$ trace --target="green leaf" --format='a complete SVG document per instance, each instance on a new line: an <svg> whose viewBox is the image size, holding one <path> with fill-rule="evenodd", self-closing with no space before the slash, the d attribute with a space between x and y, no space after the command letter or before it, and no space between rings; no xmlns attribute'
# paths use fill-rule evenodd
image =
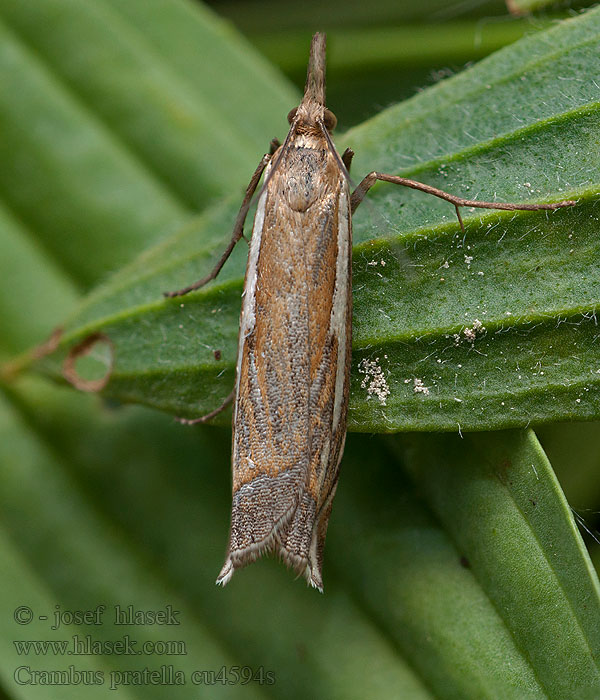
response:
<svg viewBox="0 0 600 700"><path fill-rule="evenodd" d="M343 582L331 577L328 596L320 596L297 580L277 562L264 562L241 573L236 583L222 590L213 584L224 554L230 503L228 434L211 429L187 431L160 416L139 410L99 412L92 398L50 389L39 382L20 384L5 400L0 398L0 536L13 541L28 577L20 594L7 585L0 589L0 608L12 612L17 605L29 604L37 615L53 612L53 598L65 609L94 609L100 602L108 606L103 625L91 628L70 626L51 632L49 623L36 620L24 631L9 618L4 624L10 640L19 631L17 638L71 640L74 632L108 642L129 633L140 649L144 641L181 640L186 644L187 655L98 656L93 664L109 682L111 670L158 668L165 662L184 672L188 682L182 687L140 685L124 688L137 698L206 697L306 697L307 676L316 697L388 698L390 688L417 700L431 696L369 615L354 602ZM275 674L276 685L191 683L193 670L218 671L223 665L260 667ZM115 605L134 605L136 609L159 610L170 604L179 612L180 625L170 627L146 625L121 628L112 624ZM17 691L11 676L20 658L8 644L0 656L0 671L8 689ZM38 587L46 596L28 597L29 590ZM135 434L138 449L131 452L131 434ZM373 658L365 668L364 658Z"/></svg>
<svg viewBox="0 0 600 700"><path fill-rule="evenodd" d="M188 683L175 691L183 697L267 697L306 698L307 681L315 697L372 698L593 698L600 688L597 662L600 624L599 585L550 467L531 434L518 432L465 436L412 436L396 441L349 439L329 531L325 565L326 593L319 597L276 562L261 561L238 573L225 590L213 585L222 560L230 505L229 432L206 427L191 431L141 409L101 410L90 398L29 381L19 385L0 404L0 540L13 543L4 561L18 563L26 582L20 593L7 585L0 590L1 609L12 611L17 604L29 604L38 614L53 613L54 600L64 609L92 609L99 603L159 609L170 603L181 612L177 628L142 626L125 630L108 623L90 630L65 627L52 633L41 620L24 629L5 621L7 638L71 640L73 633L89 632L102 641L120 638L126 630L139 643L163 638L186 641L188 654L166 660L185 673ZM277 675L275 686L192 686L189 673L195 668L218 670L223 665L261 666ZM113 655L96 658L91 665L106 675L118 669L160 668L160 657L124 658ZM5 688L14 690L11 675L19 661L9 645L0 659ZM126 687L133 697L173 697L172 687Z"/></svg>
<svg viewBox="0 0 600 700"><path fill-rule="evenodd" d="M595 310L598 304L599 247L595 201L600 181L596 147L600 140L597 88L578 77L598 69L598 57L591 49L600 35L599 9L523 40L346 134L338 143L356 148L355 177L374 169L408 175L462 195L508 201L554 201L577 196L578 207L549 214L541 212L465 212L466 233L462 234L449 204L423 194L380 183L355 215L353 372L350 429L365 431L485 429L600 416L600 371ZM236 196L210 209L97 289L67 324L60 351L43 362L43 370L58 376L66 351L89 334L103 332L115 346L115 365L104 395L191 416L213 410L229 392L233 380L241 283L246 252L241 245L214 284L182 299L162 300L161 291L177 288L205 274L224 249L237 208ZM390 391L384 406L368 389L372 381L363 371L375 372L378 366Z"/></svg>
<svg viewBox="0 0 600 700"><path fill-rule="evenodd" d="M77 100L38 57L3 22L0 10L0 72L4 87L0 99L0 155L3 166L0 170L0 189L5 202L36 235L42 244L76 282L83 286L89 285L114 266L124 262L147 241L155 240L185 220L187 212L122 144L118 143L104 125Z"/></svg>
<svg viewBox="0 0 600 700"><path fill-rule="evenodd" d="M285 124L285 116L297 97L267 64L255 57L249 58L245 43L206 10L193 11L187 3L176 1L129 2L51 0L37 5L34 12L14 0L0 0L0 73L4 86L0 100L0 191L4 199L74 280L86 288L171 231L214 198L233 187L241 188L271 136ZM253 100L252 114L247 116L240 106L260 91L265 97ZM214 81L214 65L225 71L226 79Z"/></svg>
<svg viewBox="0 0 600 700"><path fill-rule="evenodd" d="M11 633L18 632L18 638L67 640L73 649L73 632L94 631L93 637L106 643L122 638L127 628L114 624L116 604L125 608L130 604L141 610L161 610L168 604L178 611L181 626L139 625L135 627L136 654L100 654L94 665L103 676L103 688L108 696L112 673L129 670L142 671L146 667L161 668L149 654L140 652L144 643L185 641L185 651L175 655L177 667L189 677L200 658L210 669L233 664L232 659L212 632L201 623L185 602L169 585L161 571L120 532L95 513L89 494L84 493L70 472L75 465L63 459L47 436L33 437L26 420L3 401L0 405L0 461L2 465L2 531L14 539L33 569L34 586L47 587L46 597L53 592L61 602L61 610L95 609L97 605L107 605L107 611L100 625L52 630L51 625L57 625L48 600L27 598L25 589L18 594L9 588L3 590L2 608L6 611L16 608L15 604L34 606L34 621L24 631L13 621ZM15 691L19 689L11 677L15 668L24 662L14 647L11 653L5 653L1 658L5 678L10 678L9 688ZM189 684L186 697L203 691L203 697L211 697L209 688L197 689ZM144 697L145 683L132 693L132 697ZM223 697L235 697L235 691L223 692ZM36 522L36 529L27 528L27 522ZM39 621L39 615L48 615L48 621ZM40 536L40 532L48 533L49 539ZM77 581L77 587L70 586L72 579Z"/></svg>
<svg viewBox="0 0 600 700"><path fill-rule="evenodd" d="M392 451L401 455L416 489L412 491L394 465L372 457L374 443L362 449L363 464L345 463L336 508L329 546L337 570L346 573L359 600L365 604L411 664L428 681L435 697L594 698L600 686L598 606L600 586L565 500L545 456L530 430L459 436L414 435L389 441ZM364 529L364 514L371 526Z"/></svg>
<svg viewBox="0 0 600 700"><path fill-rule="evenodd" d="M256 153L265 148L264 128L281 129L285 123L285 116L296 99L294 92L281 82L267 64L257 58L249 59L245 44L206 9L193 10L187 3L161 0L122 2L83 0L75 4L66 0L49 0L32 13L16 0L1 0L0 12L24 40L32 44L81 102L87 105L186 206L197 210L232 186L245 184L243 172L255 167ZM245 105L257 89L264 95L262 109L248 112ZM217 63L227 81L214 80L214 67ZM46 31L51 21L53 32Z"/></svg>
<svg viewBox="0 0 600 700"><path fill-rule="evenodd" d="M22 611L20 620L27 620L28 611L40 614L44 612L53 613L60 604L50 591L46 583L35 573L27 560L11 540L6 528L2 527L0 531L0 558L3 568L3 587L1 599L2 608L5 613L2 617L0 643L0 679L4 688L14 690L14 695L0 695L3 699L11 697L34 697L23 694L23 686L30 685L32 678L30 661L23 661L28 657L17 653L17 645L27 645L32 638L32 626L38 636L48 638L52 641L66 641L66 635L48 634L48 624L17 624L14 617ZM42 700L81 699L83 681L76 683L77 677L73 675L74 684L37 684L35 695ZM77 658L77 669L82 679L97 672L99 664L93 656ZM68 675L73 656L52 656L52 672ZM95 693L94 698L110 698L115 693L107 688L103 691ZM127 700L134 697L127 689L122 689L121 700ZM50 614L49 619L54 623L54 618ZM100 672L104 673L109 670L105 668Z"/></svg>
<svg viewBox="0 0 600 700"><path fill-rule="evenodd" d="M0 274L0 317L4 331L0 336L0 356L9 356L37 343L49 334L52 330L76 306L78 295L75 286L58 265L50 260L33 235L0 203Z"/></svg>
<svg viewBox="0 0 600 700"><path fill-rule="evenodd" d="M349 436L326 552L324 597L308 590L278 563L262 561L239 573L224 591L213 586L224 554L230 506L230 432L210 427L191 431L141 407L125 408L30 378L0 386L0 561L3 571L0 676L4 698L118 697L123 698L304 697L345 698L598 697L598 584L545 458L530 435L516 432L472 437L410 436L397 443ZM192 4L165 0L44 3L28 14L16 3L0 1L0 17L10 25L4 47L20 67L12 84L10 64L0 62L11 89L1 100L0 118L15 140L0 131L3 154L0 276L1 354L10 353L39 338L72 309L80 292L159 238L165 240L91 293L66 325L63 348L39 366L57 377L65 350L94 330L105 330L115 342L117 395L189 413L215 405L231 388L241 281L247 251L241 246L215 286L178 302L163 302L159 294L200 276L221 253L249 173L289 107L269 116L261 107L293 93L275 78L272 96L263 93L273 74L241 41ZM446 188L471 186L507 138L509 156L521 152L522 167L551 180L555 161L565 158L563 180L529 196L561 197L558 187L580 192L589 211L595 161L585 161L598 131L593 123L572 142L578 157L542 140L545 162L537 163L537 140L547 130L576 137L581 109L595 100L590 81L564 80L557 91L552 69L571 79L593 64L594 13L536 41L512 48L470 72L481 84L459 76L346 136L364 152L353 173L356 179L389 156L407 154L415 173L455 154L462 170ZM456 252L456 225L445 207L402 191L386 195L382 186L356 217L356 353L364 352L373 325L382 346L405 347L404 331L442 325L444 304L454 329L467 324L455 307L433 294L435 278L416 279L414 261L429 264L427 250L445 260ZM555 314L558 301L577 306L589 288L577 274L595 275L593 222L582 217L568 239L573 220L555 215L529 227L524 216L468 220L467 246L480 241L492 275L492 253L526 271L539 250L562 296L555 300L548 280L528 299L518 275L500 271L488 309L505 311L499 293L518 310L539 302ZM152 144L133 124L170 124L153 94L174 95L186 83L195 104L217 109L225 128L243 129L246 110L227 116L227 103L242 88L250 115L243 141L256 140L256 158L231 173L230 198L195 215L176 171L194 166L175 123ZM64 669L74 657L18 655L12 640L69 640L87 633L104 643L129 635L140 644L160 639L186 642L187 655L75 657L76 668L102 671L154 669L170 664L186 673L187 686L133 684L112 692L108 686L16 686L15 667ZM93 609L100 603L159 610L169 603L181 611L179 627L64 626L53 632L42 619L20 627L11 615L19 604L51 617L55 609ZM368 307L386 300L375 290L394 265L425 299L399 302L409 324L397 317L388 329ZM275 672L275 685L190 684L194 669L215 674L238 665ZM471 283L461 247L458 261L443 271L478 319L480 286ZM521 88L521 63L535 79L524 94L541 98L529 109L510 96ZM525 123L485 104L491 79L496 93ZM210 67L236 61L242 78L227 69L211 87ZM437 136L415 149L420 124L436 125ZM488 336L460 346L469 363ZM354 414L373 405L355 385ZM467 128L454 112L467 105L477 120ZM165 237L180 212L185 223L172 240ZM398 146L394 155L375 138L378 130ZM367 265L389 250L386 267ZM202 40L220 58L205 61ZM412 406L425 397L405 386ZM518 317L505 334L521 333L523 325ZM535 73L535 55L551 74ZM502 91L504 76L514 73L511 86ZM107 72L120 97L112 98ZM517 291L501 288L517 278ZM572 369L563 357L565 382ZM422 316L410 319L414 303Z"/></svg>

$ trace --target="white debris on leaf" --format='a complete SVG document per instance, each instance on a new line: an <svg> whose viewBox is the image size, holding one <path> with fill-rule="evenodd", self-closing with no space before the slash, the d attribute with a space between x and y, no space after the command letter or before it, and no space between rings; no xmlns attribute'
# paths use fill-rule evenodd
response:
<svg viewBox="0 0 600 700"><path fill-rule="evenodd" d="M375 395L382 406L386 406L386 399L390 394L390 390L386 380L382 369L379 364L379 357L374 360L370 360L364 357L360 362L358 368L359 373L366 375L361 383L361 388L366 389L369 395Z"/></svg>
<svg viewBox="0 0 600 700"><path fill-rule="evenodd" d="M463 339L473 344L478 336L484 334L486 330L484 325L479 319L475 319L470 327L463 328L462 333L456 333L446 337L452 338L454 346L458 347Z"/></svg>
<svg viewBox="0 0 600 700"><path fill-rule="evenodd" d="M485 328L482 323L479 319L475 319L471 327L463 329L463 337L471 342L474 342L478 334L482 334L485 332Z"/></svg>
<svg viewBox="0 0 600 700"><path fill-rule="evenodd" d="M425 386L423 380L418 378L414 378L414 384L413 389L414 393L421 393L425 395L429 395L430 391L429 387Z"/></svg>

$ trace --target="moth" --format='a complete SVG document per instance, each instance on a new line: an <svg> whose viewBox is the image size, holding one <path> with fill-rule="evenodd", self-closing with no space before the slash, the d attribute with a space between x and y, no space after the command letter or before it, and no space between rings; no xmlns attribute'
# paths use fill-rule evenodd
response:
<svg viewBox="0 0 600 700"><path fill-rule="evenodd" d="M245 219L262 176L250 243L241 310L235 389L222 406L204 417L181 421L190 424L208 421L234 399L232 452L233 498L229 547L217 584L226 585L235 571L266 553L274 553L319 591L323 591L322 572L323 549L345 441L351 359L352 287L352 215L372 185L379 180L418 189L453 203L461 226L460 206L513 210L555 209L576 204L572 200L549 204L516 204L467 200L415 181L374 171L365 177L351 194L349 173L353 152L349 148L340 157L330 137L337 119L325 104L325 35L317 32L312 39L305 91L300 105L288 114L290 129L282 146L275 139L254 173L245 194L228 247L211 273L191 286L165 295L178 296L199 288L216 277L242 235Z"/></svg>

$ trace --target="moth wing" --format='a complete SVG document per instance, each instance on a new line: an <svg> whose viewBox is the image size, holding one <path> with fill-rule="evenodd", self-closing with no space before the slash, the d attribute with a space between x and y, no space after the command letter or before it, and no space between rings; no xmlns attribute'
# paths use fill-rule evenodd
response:
<svg viewBox="0 0 600 700"><path fill-rule="evenodd" d="M300 215L285 208L267 207L268 196L279 186L276 172L259 201L251 242L241 316L233 444L233 501L229 550L225 564L216 582L226 584L235 569L244 566L268 551L275 551L297 508L308 475L310 446L310 424L308 408L310 397L310 362L307 345L309 315L306 276L301 273L305 264L304 241L298 234L304 224Z"/></svg>
<svg viewBox="0 0 600 700"><path fill-rule="evenodd" d="M352 237L348 187L345 179L341 176L337 189L322 201L318 219L323 235L315 235L309 255L312 260L312 283L309 290L310 382L310 455L307 476L293 519L280 540L279 552L282 558L306 577L310 584L322 591L322 556L329 517L338 479L340 462L345 441L351 355L352 296L351 291L351 257Z"/></svg>
<svg viewBox="0 0 600 700"><path fill-rule="evenodd" d="M225 584L236 570L268 551L275 551L314 586L322 590L321 562L327 524L335 491L345 435L351 341L351 227L348 185L333 159L328 163L337 175L324 193L305 189L305 174L290 175L281 183L276 171L259 201L249 255L241 320L233 445L233 502L229 552L217 582ZM266 206L269 197L281 184L290 206ZM301 168L305 167L307 156L304 152Z"/></svg>

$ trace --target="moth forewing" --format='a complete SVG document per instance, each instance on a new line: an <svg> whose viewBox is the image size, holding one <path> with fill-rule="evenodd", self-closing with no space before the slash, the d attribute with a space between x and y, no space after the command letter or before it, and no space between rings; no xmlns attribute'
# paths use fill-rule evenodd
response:
<svg viewBox="0 0 600 700"><path fill-rule="evenodd" d="M236 570L266 552L273 551L317 588L322 589L322 551L346 430L351 340L351 227L350 196L346 177L324 134L324 78L314 74L324 69L324 38L313 45L305 98L292 117L290 133L265 172L265 183L256 211L247 267L241 316L233 428L233 502L229 552L217 582L225 584Z"/></svg>

